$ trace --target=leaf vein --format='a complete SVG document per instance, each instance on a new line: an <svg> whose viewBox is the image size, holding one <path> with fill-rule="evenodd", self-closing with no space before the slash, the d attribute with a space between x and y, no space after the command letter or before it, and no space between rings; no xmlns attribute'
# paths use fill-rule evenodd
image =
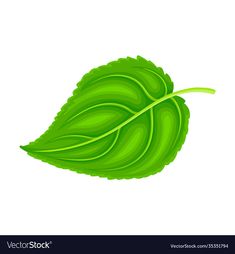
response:
<svg viewBox="0 0 235 254"><path fill-rule="evenodd" d="M133 161L129 163L124 165L124 166L118 167L111 169L108 170L118 170L123 169L132 165L139 161L146 153L148 150L152 142L153 138L153 129L154 125L153 116L153 108L151 108L150 111L150 125L149 138L145 148L139 156Z"/></svg>
<svg viewBox="0 0 235 254"><path fill-rule="evenodd" d="M150 100L154 101L157 99L153 97L141 83L140 81L133 77L129 75L121 74L109 74L111 75L107 75L95 80L94 82L96 82L107 78L116 77L120 77L125 78L131 80L137 84L143 91L145 94Z"/></svg>
<svg viewBox="0 0 235 254"><path fill-rule="evenodd" d="M103 106L114 106L122 108L129 112L133 114L136 114L137 112L124 105L119 103L114 103L115 102L111 103L102 103L91 106L78 113L72 117L67 120L66 123L68 123L75 119L76 118L80 115L92 109Z"/></svg>
<svg viewBox="0 0 235 254"><path fill-rule="evenodd" d="M109 148L102 153L96 156L88 158L71 159L67 158L61 158L61 160L70 161L89 161L97 159L102 157L112 150L118 139L120 131L120 128L117 132L117 133L113 142Z"/></svg>

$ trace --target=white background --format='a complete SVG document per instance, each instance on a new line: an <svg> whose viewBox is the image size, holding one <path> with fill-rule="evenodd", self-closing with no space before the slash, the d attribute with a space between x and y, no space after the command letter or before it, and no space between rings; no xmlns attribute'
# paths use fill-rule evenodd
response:
<svg viewBox="0 0 235 254"><path fill-rule="evenodd" d="M235 98L235 6L233 0L159 1L107 1L47 1L0 1L0 105L1 113L0 136L0 234L235 234L234 206L235 182ZM138 180L114 180L77 174L68 170L62 170L28 156L19 146L34 140L46 130L83 75L91 69L122 57L138 55L145 57L164 69L171 77L175 85L175 90L197 86L211 87L217 90L216 95L202 94L188 94L184 96L191 113L188 135L186 141L174 162L164 168L162 172L153 176Z"/></svg>

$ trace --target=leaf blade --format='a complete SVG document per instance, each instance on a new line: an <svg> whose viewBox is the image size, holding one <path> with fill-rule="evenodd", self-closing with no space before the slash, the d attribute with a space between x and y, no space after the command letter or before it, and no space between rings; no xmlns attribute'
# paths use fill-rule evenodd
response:
<svg viewBox="0 0 235 254"><path fill-rule="evenodd" d="M164 166L174 160L177 153L182 148L188 129L189 111L183 100L177 96L181 91L173 93L173 84L170 77L152 63L140 57L136 59L129 58L116 61L92 70L82 78L72 96L62 108L49 128L43 135L29 145L20 147L30 155L36 158L61 168L67 168L76 172L105 177L110 179L139 178L161 171Z"/></svg>

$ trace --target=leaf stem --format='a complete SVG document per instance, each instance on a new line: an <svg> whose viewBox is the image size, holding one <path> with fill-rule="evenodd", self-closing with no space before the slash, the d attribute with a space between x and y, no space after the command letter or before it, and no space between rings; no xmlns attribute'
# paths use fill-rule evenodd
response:
<svg viewBox="0 0 235 254"><path fill-rule="evenodd" d="M147 110L152 107L153 107L161 102L173 97L179 95L187 93L196 92L207 93L214 94L216 91L214 89L208 88L199 87L195 87L193 88L189 88L177 91L178 92L174 92L170 94L168 94L163 97L159 99L158 99L151 104L149 105L145 108L142 110L147 111L145 110L147 107Z"/></svg>
<svg viewBox="0 0 235 254"><path fill-rule="evenodd" d="M173 93L171 93L176 95L181 94L195 92L207 93L214 94L215 94L216 91L214 89L201 87L193 87L195 88L190 88L184 89Z"/></svg>

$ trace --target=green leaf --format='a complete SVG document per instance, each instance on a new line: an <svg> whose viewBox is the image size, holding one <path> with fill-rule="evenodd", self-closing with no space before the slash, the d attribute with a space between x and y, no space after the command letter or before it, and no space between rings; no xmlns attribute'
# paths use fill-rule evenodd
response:
<svg viewBox="0 0 235 254"><path fill-rule="evenodd" d="M161 171L163 167L173 161L177 153L182 148L188 129L189 111L183 99L177 95L189 92L201 92L214 93L214 89L204 88L194 88L186 89L173 93L173 84L169 76L151 62L141 57L134 58L127 58L118 60L92 70L82 78L72 96L62 108L49 128L41 137L25 146L20 146L31 156L61 168L68 169L81 173L113 179L139 178L148 176Z"/></svg>

